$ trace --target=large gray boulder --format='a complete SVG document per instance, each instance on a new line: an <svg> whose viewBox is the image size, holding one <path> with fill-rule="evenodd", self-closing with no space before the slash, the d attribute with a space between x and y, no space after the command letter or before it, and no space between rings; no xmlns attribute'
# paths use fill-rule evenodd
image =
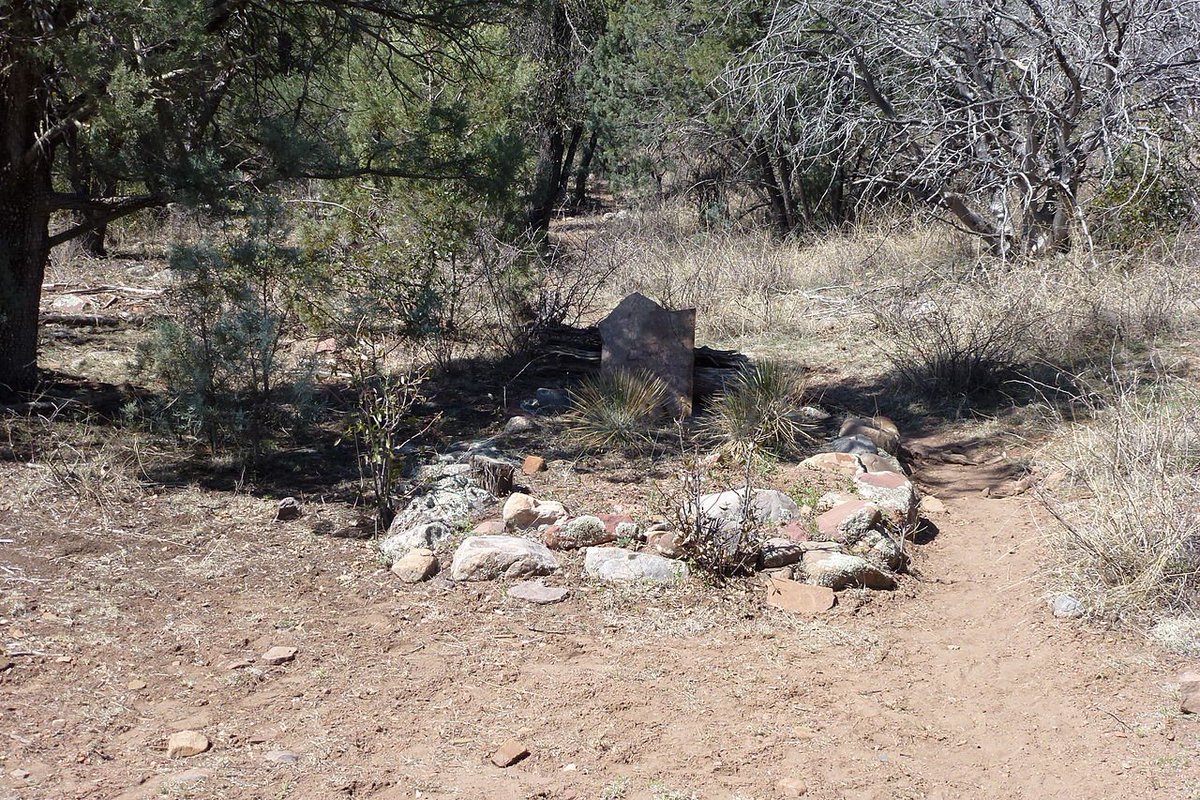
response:
<svg viewBox="0 0 1200 800"><path fill-rule="evenodd" d="M684 563L648 553L640 553L616 547L590 547L585 550L584 569L586 574L594 578L608 582L633 582L676 583L685 580L688 576L688 568Z"/></svg>
<svg viewBox="0 0 1200 800"><path fill-rule="evenodd" d="M550 550L541 543L518 537L488 535L467 537L455 551L451 566L451 578L456 581L486 581L503 577L508 578L530 577L551 574L559 568L559 563Z"/></svg>

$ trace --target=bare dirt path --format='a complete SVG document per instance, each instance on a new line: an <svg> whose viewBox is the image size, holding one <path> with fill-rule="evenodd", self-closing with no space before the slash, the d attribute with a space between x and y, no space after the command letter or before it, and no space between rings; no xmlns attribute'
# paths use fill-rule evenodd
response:
<svg viewBox="0 0 1200 800"><path fill-rule="evenodd" d="M37 503L9 494L0 502L0 531L6 568L0 624L5 644L47 655L18 657L0 676L0 798L537 798L760 799L795 796L802 784L809 798L1184 798L1200 796L1200 725L1176 715L1172 682L1177 666L1150 651L1136 636L1106 634L1049 617L1033 579L1038 564L1035 508L1025 498L984 499L978 489L1005 480L1001 469L940 461L948 442L929 440L916 464L918 483L947 503L936 538L916 548L917 579L891 594L845 594L829 615L812 621L764 608L751 588L627 592L587 584L573 560L557 581L574 589L563 605L531 608L505 596L503 585L402 587L373 560L366 544L314 536L302 525L269 525L270 501L192 491L148 497L98 525L94 509ZM214 743L210 752L182 761L165 757L164 739L177 728L202 729ZM532 756L504 771L487 763L491 751L512 736L527 745ZM295 662L277 667L236 665L279 643L300 648ZM31 480L30 466L0 463L0 485L12 488ZM295 752L295 764L268 762L267 752Z"/></svg>

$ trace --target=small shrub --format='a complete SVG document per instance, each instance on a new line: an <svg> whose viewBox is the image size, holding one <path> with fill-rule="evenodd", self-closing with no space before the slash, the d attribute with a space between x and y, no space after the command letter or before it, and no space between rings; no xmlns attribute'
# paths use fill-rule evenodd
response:
<svg viewBox="0 0 1200 800"><path fill-rule="evenodd" d="M604 451L622 447L635 448L649 444L665 414L668 392L662 381L649 373L619 371L590 379L582 383L572 394L572 407L565 417L567 435L587 450Z"/></svg>
<svg viewBox="0 0 1200 800"><path fill-rule="evenodd" d="M1193 387L1170 381L1147 390L1131 386L1120 387L1107 407L1097 411L1094 422L1075 426L1057 443L1058 457L1073 478L1067 489L1043 497L1059 523L1049 533L1053 581L1075 594L1095 617L1151 624L1162 616L1193 615L1200 604L1200 416L1200 393Z"/></svg>
<svg viewBox="0 0 1200 800"><path fill-rule="evenodd" d="M291 299L303 281L303 263L295 250L278 243L269 221L253 220L247 233L222 241L174 248L170 265L179 277L171 316L159 322L151 339L140 348L140 370L152 370L165 382L169 398L156 415L206 439L214 449L226 444L247 445L256 453L268 433L314 411L308 368L287 359L285 337L293 331L296 320Z"/></svg>
<svg viewBox="0 0 1200 800"><path fill-rule="evenodd" d="M744 369L719 396L713 400L705 428L719 439L724 447L737 452L762 449L777 453L791 452L801 440L812 438L795 414L797 407L803 403L804 383L797 373L775 362L763 362Z"/></svg>

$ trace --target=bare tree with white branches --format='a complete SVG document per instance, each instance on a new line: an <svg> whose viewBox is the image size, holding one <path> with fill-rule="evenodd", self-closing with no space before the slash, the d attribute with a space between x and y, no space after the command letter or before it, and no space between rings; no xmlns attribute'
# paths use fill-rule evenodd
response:
<svg viewBox="0 0 1200 800"><path fill-rule="evenodd" d="M1193 124L1200 96L1200 0L859 0L804 0L777 6L765 37L724 75L725 102L751 109L763 135L792 146L796 164L806 159L856 160L857 179L894 193L908 194L945 212L949 220L984 238L996 253L1041 252L1069 247L1073 228L1086 230L1085 201L1113 179L1116 165L1133 159L1152 177L1167 152L1194 154Z"/></svg>

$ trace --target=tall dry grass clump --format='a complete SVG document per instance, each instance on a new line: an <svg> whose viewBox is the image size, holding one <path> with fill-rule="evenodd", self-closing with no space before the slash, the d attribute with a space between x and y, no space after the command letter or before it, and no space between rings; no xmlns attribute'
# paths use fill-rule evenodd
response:
<svg viewBox="0 0 1200 800"><path fill-rule="evenodd" d="M1182 381L1163 378L1147 387L1126 385L1120 388L1090 423L1068 426L1050 449L1070 477L1056 492L1042 495L1059 524L1048 531L1052 581L1057 589L1073 592L1093 616L1118 621L1149 624L1164 616L1196 614L1200 604L1200 389Z"/></svg>

